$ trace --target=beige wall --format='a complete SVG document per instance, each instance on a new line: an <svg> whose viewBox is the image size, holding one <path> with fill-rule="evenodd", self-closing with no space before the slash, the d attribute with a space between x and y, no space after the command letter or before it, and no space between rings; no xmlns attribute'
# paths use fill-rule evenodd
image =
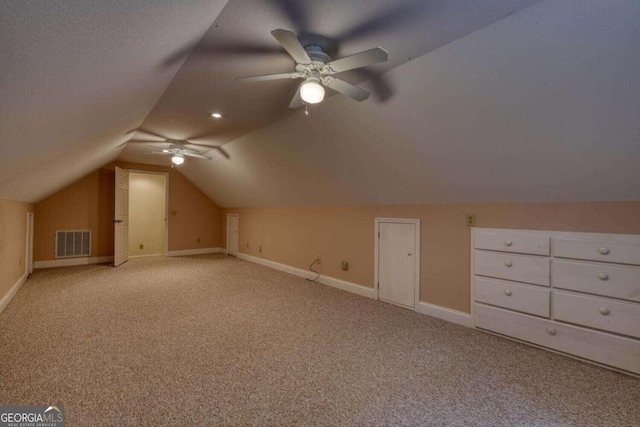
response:
<svg viewBox="0 0 640 427"><path fill-rule="evenodd" d="M165 185L166 175L145 173L130 173L129 186L129 256L136 256L164 254L165 250L165 239L166 189Z"/></svg>
<svg viewBox="0 0 640 427"><path fill-rule="evenodd" d="M29 203L5 200L0 199L0 299L2 299L19 279L24 275L25 271L26 236L27 224L27 213L34 211L34 205Z"/></svg>
<svg viewBox="0 0 640 427"><path fill-rule="evenodd" d="M166 167L115 162L87 176L35 205L35 224L34 261L54 260L54 234L56 230L75 229L89 229L93 230L92 252L91 256L113 256L113 223L115 190L114 185L115 166L129 169L165 172L169 173L169 251L179 250L218 247L220 243L220 221L221 209L177 170Z"/></svg>
<svg viewBox="0 0 640 427"><path fill-rule="evenodd" d="M465 224L466 213L475 213L477 227L640 234L640 202L609 202L600 203L512 204L471 204L308 208L236 208L223 209L222 232L222 243L226 248L226 213L239 213L239 252L300 268L306 269L316 256L322 256L322 274L373 288L374 270L374 217L417 218L421 220L421 274L420 293L422 301L469 313L470 285L470 229ZM349 271L342 271L340 265L342 260L349 261Z"/></svg>

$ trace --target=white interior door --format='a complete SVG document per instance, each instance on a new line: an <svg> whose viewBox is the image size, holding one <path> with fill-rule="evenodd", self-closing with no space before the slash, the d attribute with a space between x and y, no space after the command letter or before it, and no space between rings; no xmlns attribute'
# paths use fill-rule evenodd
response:
<svg viewBox="0 0 640 427"><path fill-rule="evenodd" d="M129 216L129 174L128 170L122 169L116 166L115 183L115 193L114 246L114 266L120 265L128 260L128 238Z"/></svg>
<svg viewBox="0 0 640 427"><path fill-rule="evenodd" d="M238 250L238 214L227 214L227 254L230 255L237 256Z"/></svg>
<svg viewBox="0 0 640 427"><path fill-rule="evenodd" d="M380 300L408 307L415 308L416 281L416 261L417 251L416 224L402 223L379 222L378 261L378 296Z"/></svg>
<svg viewBox="0 0 640 427"><path fill-rule="evenodd" d="M34 219L34 213L30 212L27 215L27 232L26 251L25 260L26 258L25 267L25 271L28 275L33 273L33 253Z"/></svg>

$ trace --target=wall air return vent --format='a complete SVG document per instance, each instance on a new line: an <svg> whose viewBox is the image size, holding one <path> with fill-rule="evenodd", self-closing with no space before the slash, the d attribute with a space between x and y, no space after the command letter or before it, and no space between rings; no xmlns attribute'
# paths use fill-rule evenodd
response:
<svg viewBox="0 0 640 427"><path fill-rule="evenodd" d="M74 230L72 231L56 231L55 254L55 258L62 258L86 256L90 256L91 252L91 230Z"/></svg>

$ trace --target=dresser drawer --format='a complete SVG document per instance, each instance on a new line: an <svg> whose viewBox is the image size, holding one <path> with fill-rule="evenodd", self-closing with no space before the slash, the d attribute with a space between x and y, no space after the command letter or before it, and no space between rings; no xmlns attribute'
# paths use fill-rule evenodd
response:
<svg viewBox="0 0 640 427"><path fill-rule="evenodd" d="M533 285L517 284L512 282L487 279L476 277L475 282L474 295L476 301L505 308L548 318L550 314L550 289Z"/></svg>
<svg viewBox="0 0 640 427"><path fill-rule="evenodd" d="M540 255L550 255L550 237L543 235L536 235L513 231L504 230L506 231L477 231L475 235L474 242L475 249L491 250L498 251L516 253Z"/></svg>
<svg viewBox="0 0 640 427"><path fill-rule="evenodd" d="M474 303L475 326L479 328L491 331L534 344L546 347L635 373L640 375L640 341L560 323L549 320Z"/></svg>
<svg viewBox="0 0 640 427"><path fill-rule="evenodd" d="M554 257L590 260L625 264L640 265L640 243L625 243L609 241L587 240L553 239Z"/></svg>
<svg viewBox="0 0 640 427"><path fill-rule="evenodd" d="M554 260L552 270L552 283L555 288L565 289L640 302L640 267L631 267L597 263L562 261Z"/></svg>
<svg viewBox="0 0 640 427"><path fill-rule="evenodd" d="M635 337L640 337L640 304L621 302L609 299L573 294L564 292L554 291L553 300L553 309L554 319L571 323Z"/></svg>
<svg viewBox="0 0 640 427"><path fill-rule="evenodd" d="M540 257L505 254L491 252L475 251L475 263L474 268L475 274L479 275L516 281L541 285L545 286L549 286L549 269L550 263L549 259Z"/></svg>

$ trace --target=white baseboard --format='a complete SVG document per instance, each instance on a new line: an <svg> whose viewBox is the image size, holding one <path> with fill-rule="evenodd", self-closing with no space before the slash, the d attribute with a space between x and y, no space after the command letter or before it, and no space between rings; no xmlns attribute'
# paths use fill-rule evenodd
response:
<svg viewBox="0 0 640 427"><path fill-rule="evenodd" d="M470 314L440 306L423 302L419 302L416 312L457 324L468 327L471 327L471 318Z"/></svg>
<svg viewBox="0 0 640 427"><path fill-rule="evenodd" d="M291 274L307 279L312 279L316 277L316 274L310 271L305 270L268 260L242 253L238 253L238 258L252 262ZM353 283L330 277L321 275L317 281L317 282L366 297L375 298L374 289Z"/></svg>
<svg viewBox="0 0 640 427"><path fill-rule="evenodd" d="M28 278L28 274L24 273L18 280L0 300L0 314L11 301L15 295Z"/></svg>
<svg viewBox="0 0 640 427"><path fill-rule="evenodd" d="M215 248L206 248L192 249L182 250L168 251L166 256L181 256L196 255L207 254L220 253L225 251L218 247Z"/></svg>
<svg viewBox="0 0 640 427"><path fill-rule="evenodd" d="M156 254L153 254L137 255L130 256L127 258L132 259L138 258L151 257L164 256L164 254L160 253Z"/></svg>
<svg viewBox="0 0 640 427"><path fill-rule="evenodd" d="M74 266L83 265L95 264L108 263L113 263L114 257L112 256L106 256L102 257L88 257L70 258L53 260L45 261L37 261L33 264L35 269L58 267Z"/></svg>

